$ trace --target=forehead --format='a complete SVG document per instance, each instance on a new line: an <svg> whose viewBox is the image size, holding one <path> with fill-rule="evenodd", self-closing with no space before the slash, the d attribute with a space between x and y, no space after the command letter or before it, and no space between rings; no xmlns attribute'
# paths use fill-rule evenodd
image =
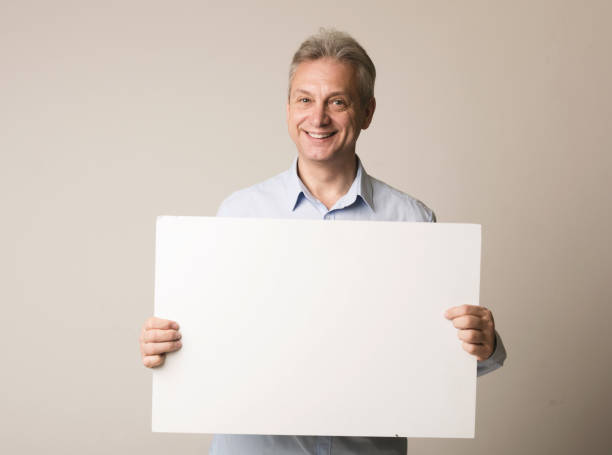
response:
<svg viewBox="0 0 612 455"><path fill-rule="evenodd" d="M354 66L347 62L342 62L332 58L322 58L316 60L306 61L299 64L294 74L291 85L291 92L298 90L304 90L310 92L326 92L345 91L351 93L357 93L357 84Z"/></svg>

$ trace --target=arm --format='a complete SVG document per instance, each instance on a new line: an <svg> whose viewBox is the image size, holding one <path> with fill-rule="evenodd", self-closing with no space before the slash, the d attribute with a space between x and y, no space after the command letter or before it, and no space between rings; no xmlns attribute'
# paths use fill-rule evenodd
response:
<svg viewBox="0 0 612 455"><path fill-rule="evenodd" d="M492 355L488 359L477 362L477 377L491 372L501 367L506 359L507 355L506 351L500 336L496 330L495 333L495 347Z"/></svg>

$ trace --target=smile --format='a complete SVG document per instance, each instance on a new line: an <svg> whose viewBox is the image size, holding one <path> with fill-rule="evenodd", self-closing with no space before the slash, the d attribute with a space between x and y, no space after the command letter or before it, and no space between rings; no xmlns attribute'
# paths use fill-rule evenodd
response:
<svg viewBox="0 0 612 455"><path fill-rule="evenodd" d="M317 134L317 133L305 131L310 137L317 139L325 139L334 135L338 132L337 131L326 133Z"/></svg>

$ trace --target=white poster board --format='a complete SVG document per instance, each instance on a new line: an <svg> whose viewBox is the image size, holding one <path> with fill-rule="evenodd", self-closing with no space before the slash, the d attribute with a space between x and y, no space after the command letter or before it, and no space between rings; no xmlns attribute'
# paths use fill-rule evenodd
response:
<svg viewBox="0 0 612 455"><path fill-rule="evenodd" d="M449 306L479 303L480 225L394 222L245 219L194 217L158 217L156 239L155 316L176 320L181 326L183 349L168 355L164 366L153 370L153 431L240 434L440 437L474 437L477 360L462 350L456 329L442 315Z"/></svg>

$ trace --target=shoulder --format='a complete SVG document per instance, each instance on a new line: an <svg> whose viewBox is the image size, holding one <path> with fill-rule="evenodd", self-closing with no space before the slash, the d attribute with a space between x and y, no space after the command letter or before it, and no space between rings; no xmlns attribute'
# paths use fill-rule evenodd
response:
<svg viewBox="0 0 612 455"><path fill-rule="evenodd" d="M389 220L402 221L411 221L434 222L436 221L435 213L429 207L419 200L406 193L399 190L373 177L369 176L372 186L372 195L375 211L381 213Z"/></svg>
<svg viewBox="0 0 612 455"><path fill-rule="evenodd" d="M288 170L264 181L234 192L222 201L216 216L235 217L243 217L266 216L287 206L286 183Z"/></svg>

